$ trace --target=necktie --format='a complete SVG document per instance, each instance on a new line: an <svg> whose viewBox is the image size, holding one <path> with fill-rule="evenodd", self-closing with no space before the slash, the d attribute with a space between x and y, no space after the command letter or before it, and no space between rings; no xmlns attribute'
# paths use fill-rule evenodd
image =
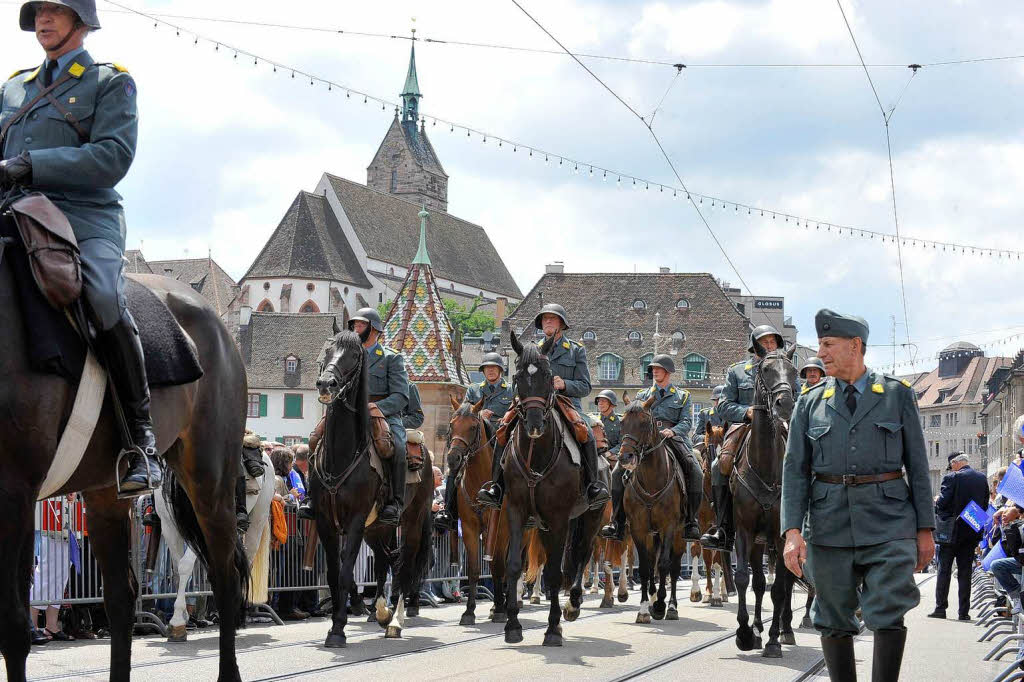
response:
<svg viewBox="0 0 1024 682"><path fill-rule="evenodd" d="M57 66L57 61L48 61L45 66L43 76L43 88L48 87L52 84Z"/></svg>
<svg viewBox="0 0 1024 682"><path fill-rule="evenodd" d="M845 389L845 401L851 416L855 413L857 405L857 400L856 389L852 384L848 384Z"/></svg>

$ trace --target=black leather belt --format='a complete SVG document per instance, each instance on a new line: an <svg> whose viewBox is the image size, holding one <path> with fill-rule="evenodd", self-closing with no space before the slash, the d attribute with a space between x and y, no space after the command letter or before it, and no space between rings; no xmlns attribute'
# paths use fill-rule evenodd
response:
<svg viewBox="0 0 1024 682"><path fill-rule="evenodd" d="M368 397L368 401L371 402L377 402L381 401L385 399L390 396L385 395L373 396L372 395Z"/></svg>
<svg viewBox="0 0 1024 682"><path fill-rule="evenodd" d="M860 475L847 474L843 475L819 473L815 472L813 475L815 480L819 480L827 483L840 484L847 486L852 486L884 482L899 479L903 477L903 471L897 471L880 474Z"/></svg>
<svg viewBox="0 0 1024 682"><path fill-rule="evenodd" d="M675 427L679 422L671 422L664 420L656 420L655 423L658 428L667 428L671 429Z"/></svg>

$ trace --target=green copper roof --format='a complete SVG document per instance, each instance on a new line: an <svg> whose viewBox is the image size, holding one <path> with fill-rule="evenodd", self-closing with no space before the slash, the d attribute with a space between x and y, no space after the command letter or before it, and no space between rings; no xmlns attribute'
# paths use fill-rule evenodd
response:
<svg viewBox="0 0 1024 682"><path fill-rule="evenodd" d="M410 59L407 76L403 91L401 94L403 97L408 96L421 96L419 88L415 60L415 47L413 44L411 51Z"/></svg>
<svg viewBox="0 0 1024 682"><path fill-rule="evenodd" d="M431 265L426 245L426 219L429 215L424 206L418 214L421 220L419 244L417 252L413 260L413 264L418 264Z"/></svg>

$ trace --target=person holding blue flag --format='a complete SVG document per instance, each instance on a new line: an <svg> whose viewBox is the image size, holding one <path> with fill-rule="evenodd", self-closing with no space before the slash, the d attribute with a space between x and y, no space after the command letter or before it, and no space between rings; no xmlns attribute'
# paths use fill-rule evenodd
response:
<svg viewBox="0 0 1024 682"><path fill-rule="evenodd" d="M962 516L962 512L973 503L983 515L988 505L989 489L986 475L970 468L968 455L957 451L948 457L950 471L942 480L940 493L934 506L939 528L946 522L951 522L951 533L947 536L937 538L939 562L935 596L936 608L928 617L945 619L953 565L956 561L958 575L958 617L960 621L970 621L971 575L975 547L981 538L981 527L975 528Z"/></svg>

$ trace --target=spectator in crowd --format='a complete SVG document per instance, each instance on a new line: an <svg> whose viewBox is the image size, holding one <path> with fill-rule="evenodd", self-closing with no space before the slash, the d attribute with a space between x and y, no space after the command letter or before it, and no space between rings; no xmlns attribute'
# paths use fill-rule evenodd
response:
<svg viewBox="0 0 1024 682"><path fill-rule="evenodd" d="M437 466L433 466L433 478L434 492L432 506L432 513L436 513L444 508L444 487L441 469Z"/></svg>
<svg viewBox="0 0 1024 682"><path fill-rule="evenodd" d="M40 504L41 516L37 523L38 549L36 556L37 560L31 592L30 600L36 602L51 601L45 607L45 627L41 630L37 629L39 609L31 606L31 618L33 627L32 644L44 644L50 641L73 641L74 637L63 631L59 618L59 608L68 584L71 564L69 536L69 523L67 503L61 499L47 499ZM74 493L67 496L67 502L73 502L76 497Z"/></svg>
<svg viewBox="0 0 1024 682"><path fill-rule="evenodd" d="M283 446L273 448L270 454L271 461L274 465L275 475L275 493L279 495L286 504L295 504L298 497L298 490L291 485L291 477L293 456L292 451Z"/></svg>
<svg viewBox="0 0 1024 682"><path fill-rule="evenodd" d="M301 502L306 497L306 489L305 478L298 470L296 465L297 459L297 449L301 446L305 448L307 453L306 458L308 463L308 446L303 444L299 444L288 449L292 452L292 464L289 471L288 484L291 493L297 501Z"/></svg>
<svg viewBox="0 0 1024 682"><path fill-rule="evenodd" d="M1022 565L1016 557L1022 556L1017 552L1020 545L1020 526L1019 522L1023 509L1016 505L1009 505L997 511L995 517L997 523L1001 524L1000 528L1001 534L1005 535L1007 540L1012 540L1003 546L1009 550L1010 556L993 561L991 565L991 572L1007 594L1014 616L1022 612L1021 593Z"/></svg>
<svg viewBox="0 0 1024 682"><path fill-rule="evenodd" d="M294 461L292 467L292 472L298 479L299 485L295 486L302 492L304 498L308 489L309 464L310 450L309 446L303 442L291 447L294 454ZM319 609L319 596L317 590L307 590L299 593L298 598L298 605L300 610L307 612L312 616L320 616L325 614ZM307 542L317 542L317 537L298 535L303 545ZM301 524L306 532L308 532L309 524Z"/></svg>
<svg viewBox="0 0 1024 682"><path fill-rule="evenodd" d="M275 499L279 499L285 503L286 507L297 505L299 491L291 485L293 454L291 449L284 446L276 447L269 455L275 471ZM290 541L275 550L276 577L271 584L280 584L299 569L297 565L302 556L289 549ZM296 592L292 591L275 592L272 606L283 620L304 620L309 618L309 613L299 609L296 604ZM289 535L293 533L291 521L289 524ZM290 516L286 511L285 518Z"/></svg>
<svg viewBox="0 0 1024 682"><path fill-rule="evenodd" d="M308 444L303 443L293 446L294 458L293 469L298 475L302 484L303 490L308 490L308 477L310 450Z"/></svg>
<svg viewBox="0 0 1024 682"><path fill-rule="evenodd" d="M981 538L981 531L976 531L960 517L961 512L973 501L983 509L987 508L989 489L985 475L970 468L968 455L956 451L948 457L951 473L945 475L942 481L940 493L935 503L935 512L938 517L945 520L953 519L952 535L949 542L940 544L938 549L939 561L936 589L936 609L928 616L934 618L945 618L953 563L956 562L958 574L958 618L962 621L970 621L971 576L974 550Z"/></svg>

